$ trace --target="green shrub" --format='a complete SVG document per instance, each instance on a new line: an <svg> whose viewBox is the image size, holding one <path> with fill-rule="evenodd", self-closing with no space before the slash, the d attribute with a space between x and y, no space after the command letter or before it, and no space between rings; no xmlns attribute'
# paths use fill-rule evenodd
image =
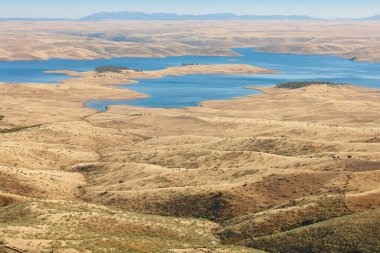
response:
<svg viewBox="0 0 380 253"><path fill-rule="evenodd" d="M278 84L275 86L278 88L295 89L302 88L313 85L324 85L333 86L346 85L350 85L352 84L344 83L336 83L328 81L297 81L293 82L286 82Z"/></svg>
<svg viewBox="0 0 380 253"><path fill-rule="evenodd" d="M182 66L195 66L200 64L198 63L182 63L181 67Z"/></svg>
<svg viewBox="0 0 380 253"><path fill-rule="evenodd" d="M42 125L33 125L31 126L16 127L12 128L0 129L0 134L12 133L21 131L26 129L33 128L41 126Z"/></svg>
<svg viewBox="0 0 380 253"><path fill-rule="evenodd" d="M129 68L130 67L116 66L110 65L108 66L100 66L95 68L95 71L98 73L103 73L107 72L120 73L124 70L133 70L137 72L141 72L143 71L139 69Z"/></svg>

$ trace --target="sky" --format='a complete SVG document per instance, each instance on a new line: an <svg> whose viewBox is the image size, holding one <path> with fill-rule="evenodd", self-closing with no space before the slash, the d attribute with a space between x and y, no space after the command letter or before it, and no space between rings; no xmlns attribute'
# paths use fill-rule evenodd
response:
<svg viewBox="0 0 380 253"><path fill-rule="evenodd" d="M24 17L37 18L78 18L98 12L127 11L140 11L149 13L158 12L163 12L183 14L230 13L256 15L306 15L314 17L331 19L338 18L355 18L366 17L380 14L380 0L0 0L0 18Z"/></svg>

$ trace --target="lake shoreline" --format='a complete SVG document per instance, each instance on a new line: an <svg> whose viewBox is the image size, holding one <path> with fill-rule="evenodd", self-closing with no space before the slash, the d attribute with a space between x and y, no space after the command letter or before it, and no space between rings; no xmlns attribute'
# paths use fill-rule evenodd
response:
<svg viewBox="0 0 380 253"><path fill-rule="evenodd" d="M314 75L316 79L348 83L352 78L352 84L360 84L366 87L380 84L380 80L372 79L371 73L380 68L380 64L350 62L350 61L329 55L325 56L308 55L274 54L256 52L254 48L232 48L232 50L241 56L234 58L227 57L209 58L186 57L158 59L154 58L144 60L138 63L144 66L143 71L127 70L117 73L97 73L93 71L53 70L44 70L40 74L39 69L43 69L49 62L44 62L35 72L37 78L52 78L48 75L65 75L67 79L60 80L60 84L54 85L72 94L74 100L83 103L82 107L88 107L101 111L113 103L134 106L140 106L160 108L179 108L202 105L203 101L231 99L251 95L244 91L246 87L274 86L279 83L289 80L308 80ZM103 62L83 61L71 67L73 68L88 69L87 63L97 66ZM134 66L134 59L124 58L118 58L113 60L120 63ZM193 97L189 101L182 104L181 100L188 97ZM60 65L61 60L55 60L52 65ZM362 73L361 70L368 68L369 73ZM340 75L349 73L346 79ZM359 67L356 72L352 72L355 67ZM197 59L201 62L208 64L198 64ZM170 94L176 90L176 95ZM337 70L331 67L336 65ZM99 87L101 92L96 91ZM102 94L106 89L107 93ZM317 66L319 61L321 66Z"/></svg>

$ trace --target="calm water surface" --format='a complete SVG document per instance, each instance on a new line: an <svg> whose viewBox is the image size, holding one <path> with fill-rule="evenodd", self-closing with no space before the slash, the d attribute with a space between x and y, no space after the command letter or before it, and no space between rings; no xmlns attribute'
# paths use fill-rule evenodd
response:
<svg viewBox="0 0 380 253"><path fill-rule="evenodd" d="M217 57L201 56L185 56L161 58L123 58L88 60L75 60L53 59L45 61L20 61L0 62L0 82L27 83L42 83L57 84L61 80L70 78L62 74L53 74L43 73L47 70L63 70L86 71L93 70L96 66L109 65L118 65L145 70L157 70L186 63L211 64L245 64L279 70L282 74L264 74L244 76L224 75L191 75L176 77L170 76L157 79L138 79L139 83L134 85L121 85L129 89L148 94L150 98L120 101L109 100L105 101L87 101L86 106L100 110L104 110L105 106L118 104L149 107L177 108L189 106L196 106L201 101L226 99L258 93L253 90L243 88L247 86L272 86L281 82L290 81L303 81L308 80L342 82L356 84L367 87L380 88L380 63L356 62L333 56L319 55L301 55L268 53L258 52L251 48L232 49L242 56Z"/></svg>

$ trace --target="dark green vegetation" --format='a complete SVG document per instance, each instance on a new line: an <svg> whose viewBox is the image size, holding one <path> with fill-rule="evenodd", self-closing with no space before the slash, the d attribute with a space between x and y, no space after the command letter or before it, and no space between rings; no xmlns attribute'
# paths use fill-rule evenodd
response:
<svg viewBox="0 0 380 253"><path fill-rule="evenodd" d="M137 72L141 72L143 71L139 69L129 68L130 67L116 66L111 65L109 66L100 66L95 68L95 71L98 73L103 73L107 72L120 73L124 70L132 70Z"/></svg>
<svg viewBox="0 0 380 253"><path fill-rule="evenodd" d="M182 63L182 66L189 66L200 65L198 63Z"/></svg>
<svg viewBox="0 0 380 253"><path fill-rule="evenodd" d="M352 57L348 60L353 61L357 60L357 57L353 56L355 57Z"/></svg>
<svg viewBox="0 0 380 253"><path fill-rule="evenodd" d="M350 85L352 84L342 83L336 83L328 81L299 81L295 82L286 82L278 84L275 86L278 88L295 89L307 87L313 85L324 85L335 86L346 85Z"/></svg>
<svg viewBox="0 0 380 253"><path fill-rule="evenodd" d="M16 127L12 128L0 129L0 134L12 133L21 131L26 129L33 128L41 126L42 125L33 125L31 126Z"/></svg>
<svg viewBox="0 0 380 253"><path fill-rule="evenodd" d="M380 224L380 210L376 210L363 213L350 215L314 224L289 231L267 236L258 237L254 237L243 242L241 244L275 253L290 252L308 252L312 253L323 252L380 252L380 242L379 238Z"/></svg>
<svg viewBox="0 0 380 253"><path fill-rule="evenodd" d="M163 210L164 214L177 216L184 217L192 217L208 219L213 221L217 221L222 220L226 216L225 211L228 204L228 198L221 192L216 193L204 194L200 194L189 196L183 196L162 204L159 204L159 208ZM191 206L191 208L188 207Z"/></svg>

